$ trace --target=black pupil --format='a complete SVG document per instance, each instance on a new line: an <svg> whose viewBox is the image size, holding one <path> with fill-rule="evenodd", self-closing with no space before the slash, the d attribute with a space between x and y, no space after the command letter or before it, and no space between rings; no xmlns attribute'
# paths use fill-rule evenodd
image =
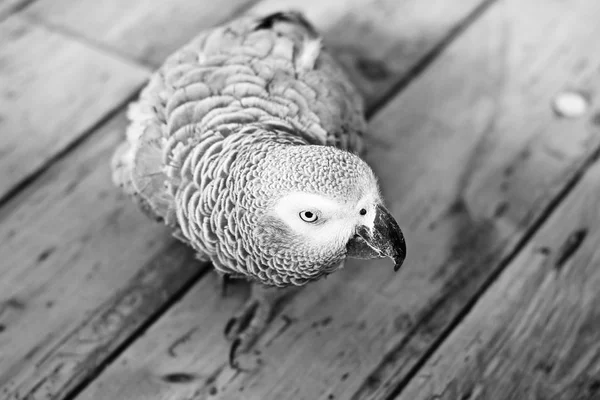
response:
<svg viewBox="0 0 600 400"><path fill-rule="evenodd" d="M305 216L307 219L311 219L313 217L313 213L309 211L307 211L306 213L305 211Z"/></svg>
<svg viewBox="0 0 600 400"><path fill-rule="evenodd" d="M360 210L360 215L366 215L367 212L366 209L364 209L364 208Z"/></svg>

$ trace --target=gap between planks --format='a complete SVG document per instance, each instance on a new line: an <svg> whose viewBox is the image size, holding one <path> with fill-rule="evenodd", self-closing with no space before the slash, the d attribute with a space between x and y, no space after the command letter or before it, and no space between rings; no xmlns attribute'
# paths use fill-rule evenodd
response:
<svg viewBox="0 0 600 400"><path fill-rule="evenodd" d="M126 62L67 38L24 19L20 14L14 14L0 23L0 56L3 60L0 76L2 87L0 94L0 128L4 133L0 138L0 151L3 155L0 159L0 202L5 203L9 193L14 193L23 179L30 179L47 165L48 161L66 148L84 132L88 132L117 105L129 97L146 79L148 71L137 64Z"/></svg>
<svg viewBox="0 0 600 400"><path fill-rule="evenodd" d="M594 4L583 4L591 9L569 8L556 1L536 22L544 35L559 35L542 47L530 22L520 20L508 37L502 37L505 18L520 16L524 6L515 1L506 1L491 10L453 45L450 50L410 88L379 114L373 124L389 136L374 139L380 162L391 161L382 149L407 155L414 166L397 162L386 171L378 166L385 182L397 182L400 168L432 168L429 179L421 179L417 172L404 172L406 180L392 198L394 211L405 216L412 230L421 230L421 243L412 243L423 260L424 272L405 270L405 277L413 282L390 281L387 275L370 265L370 272L382 286L369 293L359 279L365 271L347 270L307 289L307 294L284 310L288 315L301 315L305 318L294 322L276 321L259 345L264 357L277 361L276 355L289 352L279 370L268 366L254 374L233 376L221 367L205 375L208 365L186 353L178 364L156 354L157 360L151 357L161 333L177 331L178 322L190 317L198 307L194 300L210 298L197 287L151 328L145 338L132 345L121 358L83 392L81 398L91 398L101 390L133 390L128 394L137 395L151 388L177 399L195 392L208 394L219 385L218 395L225 396L244 389L244 395L270 389L269 395L290 395L299 388L290 381L299 379L313 391L326 384L337 384L340 391L346 389L334 381L327 355L346 343L347 337L335 336L338 342L322 349L309 329L311 325L340 334L363 336L360 345L368 348L361 356L368 360L369 351L383 350L387 355L362 382L345 382L357 398L386 398L394 395L398 378L409 373L413 367L481 291L504 264L504 260L560 199L596 155L598 148L597 127L586 118L576 121L556 120L550 113L550 97L567 86L583 87L595 94L598 84L595 74L600 61L583 46L596 33L586 31L576 17L594 17ZM425 156L427 163L437 159L449 144L458 154L472 157L465 165L440 165L458 176L436 178L435 166L419 164L419 156ZM194 371L184 385L160 385L160 376L182 365ZM404 149L394 147L396 130L413 126L401 119L415 112L424 126L403 139ZM359 332L361 326L337 325L363 316L380 325L374 338ZM286 371L292 363L302 364L304 357L317 356L316 376L307 375L307 370ZM452 248L450 259L436 260L428 253L435 250L428 242ZM435 210L421 208L423 194L435 199L435 194L441 197ZM398 309L413 310L401 315L384 302L399 293L408 293L397 299ZM424 294L416 304L411 304L409 282L417 293L441 291L440 296ZM471 58L473 73L463 77L458 58ZM507 81L502 61L517 63L511 66L520 72ZM191 341L189 351L216 351L202 348L207 343ZM370 298L374 306L362 311L352 301L359 302ZM529 0L524 18L538 8L540 1ZM521 84L529 89L521 103L515 102L514 95L522 89ZM426 93L434 87L444 88L443 100ZM532 50L518 52L531 44L538 44L529 63L522 64ZM444 243L452 233L463 236L454 250L452 242ZM378 308L389 313L380 320L368 313ZM488 104L487 98L503 101L503 94L513 102ZM433 275L429 289L423 287L425 273ZM542 72L543 87L535 86L537 75ZM517 49L503 47L509 36ZM458 192L458 201L448 204L454 190ZM435 133L441 121L448 132ZM411 197L401 192L409 188L418 195ZM345 285L352 285L352 296L342 290ZM338 313L333 320L326 315L334 308ZM388 323L391 314L403 317ZM450 193L427 193L438 188ZM210 284L201 281L202 289L209 290ZM470 251L470 247L481 247L480 253ZM510 209L497 200L510 201ZM313 398L329 394L312 392ZM561 48L562 42L578 44ZM188 332L189 326L180 326L181 332ZM444 140L453 133L455 142ZM563 23L562 30L555 29L557 22ZM392 342L384 346L375 339ZM428 138L428 144L413 155ZM461 75L465 81L452 82ZM348 302L348 311L339 302ZM465 87L475 93L460 92ZM436 271L437 261L445 261ZM495 115L501 109L508 115ZM477 158L487 153L485 161ZM267 379L277 375L277 382Z"/></svg>
<svg viewBox="0 0 600 400"><path fill-rule="evenodd" d="M443 37L447 31L449 26L451 28L457 21L461 21L464 16L460 14L464 11L468 11L468 5L462 4L465 8L455 14L450 14L453 16L451 18L447 17L448 18L440 22L444 22L436 26L436 29L440 29L433 36L429 36L426 38L427 40L421 49L419 53L413 53L412 57L414 57L412 61L417 60L430 48L436 44L440 36ZM400 68L396 67L392 61L389 66L385 66L391 71L400 71L394 74L388 75L383 79L383 84L381 80L378 82L380 86L384 86L386 82L392 81L396 79L400 76L405 72L405 67L403 66ZM356 71L356 68L354 64L349 64L350 69ZM359 49L368 53L370 49L366 48L364 49ZM52 380L48 381L45 381L42 383L47 384L53 382ZM74 383L69 380L67 385L74 385ZM368 87L363 85L362 88L363 90ZM377 91L371 89L372 94ZM37 384L35 387L40 388ZM81 379L81 377L77 377L77 379ZM86 370L85 373L90 372ZM369 82L366 79L365 82ZM93 138L96 135L92 135ZM451 19L453 18L458 18L456 19ZM76 151L79 149L75 149ZM406 62L405 60L402 61Z"/></svg>
<svg viewBox="0 0 600 400"><path fill-rule="evenodd" d="M595 151L574 173L570 180L566 182L565 186L542 212L538 219L534 221L531 227L509 252L506 257L490 275L473 297L449 324L439 337L407 373L403 379L398 382L397 386L386 395L386 400L393 400L397 398L402 398L404 389L420 371L433 357L455 331L464 321L501 275L507 267L514 263L523 251L529 246L540 230L551 218L563 204L573 193L584 176L600 159L600 146ZM419 329L415 330L407 335L407 341L417 333ZM406 400L415 400L413 396Z"/></svg>
<svg viewBox="0 0 600 400"><path fill-rule="evenodd" d="M106 43L100 38L96 38L88 34L84 31L77 30L77 28L66 25L62 25L60 22L48 17L44 12L49 10L45 9L38 10L34 7L28 10L26 9L23 15L30 20L50 30L71 38L78 41L91 48L95 48L121 59L137 63L142 66L149 68L153 70L160 66L160 62L143 58L138 54L128 52L126 49L122 49L117 46ZM231 13L225 18L229 20L229 16L233 16L242 14L262 0L233 0L239 2L239 4L235 3L231 9ZM217 24L221 21L218 17L212 24ZM53 5L52 10L54 11L61 8ZM49 0L33 0L32 1L46 2ZM127 38L122 39L127 41Z"/></svg>
<svg viewBox="0 0 600 400"><path fill-rule="evenodd" d="M47 4L54 15L60 15L61 5L47 0L37 0L20 3L18 7L11 9L11 13L20 19L27 22L34 27L45 30L52 34L81 45L92 52L96 51L104 55L113 57L124 64L134 64L144 71L143 77L150 71L143 69L151 65L145 65L136 54L128 54L111 45L106 45L100 40L95 40L84 34L59 23L54 23L52 19L44 19L45 13L49 10L44 8ZM139 82L124 99L117 99L114 108L106 110L106 114L102 115L88 128L76 133L72 139L66 141L63 147L51 150L46 159L35 167L21 173L20 177L3 192L0 189L0 207L22 190L32 183L43 171L59 159L67 154L82 142L88 135L113 116L126 104L137 97L144 82ZM219 15L215 15L214 19L210 20L210 26L230 17L230 12L234 15L244 11L260 0L229 0L231 4L230 11L219 10ZM183 29L179 26L180 31L191 35L199 29L199 25L184 24L188 29ZM165 52L174 49L183 44L179 42L166 44ZM181 1L164 6L175 8L179 6ZM148 39L142 36L140 46L143 47L143 41ZM68 2L63 2L62 10L68 6ZM106 1L102 7L109 7ZM121 38L130 42L128 37Z"/></svg>
<svg viewBox="0 0 600 400"><path fill-rule="evenodd" d="M462 23L458 24L435 46L427 53L423 57L419 62L415 63L414 67L407 71L406 75L395 83L388 92L387 92L370 107L366 112L367 118L370 119L397 95L408 85L422 73L427 69L444 50L489 9L490 6L500 0L484 0L478 5L465 18Z"/></svg>
<svg viewBox="0 0 600 400"><path fill-rule="evenodd" d="M37 0L3 0L0 4L0 23L4 19L11 15L19 12L30 5Z"/></svg>
<svg viewBox="0 0 600 400"><path fill-rule="evenodd" d="M133 0L125 4L114 0L105 1L101 7L90 0L39 0L25 11L29 16L96 46L108 49L150 67L157 68L169 54L184 44L201 30L218 24L236 15L242 14L261 0L225 0L219 3L205 1L174 0L168 3L158 3L148 0ZM95 11L92 15L88 15L89 10Z"/></svg>
<svg viewBox="0 0 600 400"><path fill-rule="evenodd" d="M73 151L79 146L83 144L90 136L104 125L117 116L118 113L122 112L123 108L137 97L144 84L140 84L138 88L133 91L130 95L120 102L112 109L108 110L104 115L89 128L85 130L71 142L66 145L66 146L50 156L46 161L37 168L33 170L28 174L22 177L20 181L6 192L3 196L0 196L0 209L12 199L31 185L52 165Z"/></svg>
<svg viewBox="0 0 600 400"><path fill-rule="evenodd" d="M440 41L427 52L407 71L391 87L387 92L383 93L379 99L375 99L367 106L366 111L367 118L371 119L381 109L415 79L428 68L446 48L477 20L491 5L500 0L484 0L479 4L459 23L455 25ZM128 338L126 342L114 351L97 369L95 376L99 375L108 367L134 342L154 323L173 306L182 300L185 295L206 275L205 270L168 300L168 304L163 307L150 317L148 321ZM95 377L90 377L72 390L65 398L65 400L74 400ZM243 7L244 11L252 11L251 6ZM264 4L273 3L273 1L263 0ZM185 381L186 377L182 375L181 379ZM261 10L260 4L256 9ZM261 3L258 0L252 3ZM211 286L216 285L213 281Z"/></svg>
<svg viewBox="0 0 600 400"><path fill-rule="evenodd" d="M461 399L468 400L484 399L507 400L518 398L579 399L597 399L600 394L600 338L597 282L600 278L597 243L600 235L600 216L597 200L600 190L600 165L597 152L585 172L574 179L566 195L517 255L511 259L505 270L469 310L461 321L428 358L405 388L393 394L390 399L423 400L428 399L449 400Z"/></svg>

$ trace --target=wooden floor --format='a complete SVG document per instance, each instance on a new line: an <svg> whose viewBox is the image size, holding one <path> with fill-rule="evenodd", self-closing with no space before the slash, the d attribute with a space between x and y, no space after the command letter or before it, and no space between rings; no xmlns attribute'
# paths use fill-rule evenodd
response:
<svg viewBox="0 0 600 400"><path fill-rule="evenodd" d="M600 2L596 0L339 0L219 0L0 0L0 399L254 399L543 400L600 399L600 162L596 161L600 150ZM281 308L250 356L261 362L253 372L239 373L227 366L227 343L221 334L226 320L243 303L249 288L239 283L222 299L216 276L163 228L146 219L110 182L109 157L125 131L124 108L164 58L201 30L249 9L262 12L291 7L303 10L323 34L367 100L370 123L367 158L379 176L388 205L406 234L409 252L405 267L396 275L388 261L352 262L341 272L309 286ZM556 106L555 101L571 91L575 98Z"/></svg>

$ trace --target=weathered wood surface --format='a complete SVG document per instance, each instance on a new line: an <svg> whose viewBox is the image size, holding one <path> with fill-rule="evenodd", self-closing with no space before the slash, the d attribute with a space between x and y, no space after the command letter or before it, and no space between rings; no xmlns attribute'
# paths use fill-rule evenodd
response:
<svg viewBox="0 0 600 400"><path fill-rule="evenodd" d="M122 114L96 133L73 153L53 166L31 187L8 202L0 211L0 258L2 262L0 270L0 392L3 398L25 398L30 391L40 398L44 395L61 396L90 373L106 356L105 352L118 346L146 318L160 308L167 298L198 273L198 265L187 252L174 250L165 255L163 250L173 244L163 227L150 223L142 214L131 212L129 201L112 189L107 163L114 148L122 139L125 122Z"/></svg>
<svg viewBox="0 0 600 400"><path fill-rule="evenodd" d="M400 2L355 0L347 1L289 0L265 0L258 3L248 11L258 14L293 8L302 10L320 29L327 32L326 42L342 61L354 80L358 83L370 103L379 102L386 98L380 94L389 92L391 87L408 78L424 57L443 43L448 35L462 25L455 22L462 20L480 4L489 3L489 0L464 0L459 3L447 0L439 1L433 6L427 2L413 0ZM137 0L124 3L118 0L103 1L89 0L39 0L26 10L27 14L82 35L92 41L97 42L155 66L160 64L166 56L185 42L203 26L211 26L227 18L226 10L247 8L257 0L230 0L217 2L181 0L165 2L158 2L154 0ZM177 23L168 23L174 19Z"/></svg>
<svg viewBox="0 0 600 400"><path fill-rule="evenodd" d="M131 336L146 325L148 317L160 312L181 290L198 279L203 268L191 260L191 252L174 244L164 229L147 220L129 200L119 195L109 180L108 159L117 142L122 139L123 116L119 115L46 172L28 188L9 201L0 211L0 259L4 260L0 274L2 305L0 343L0 393L9 399L32 398L63 398L96 373L116 349L125 345ZM479 2L474 0L462 2L458 11L441 15L439 23L430 25L440 40L469 14ZM317 7L341 19L353 20L329 4L306 3L313 13ZM214 318L223 318L243 300L240 292L235 298L217 302L227 307L227 311L215 313ZM368 54L374 43L371 39L353 44L355 57ZM417 64L437 43L428 39L421 52L411 52L412 63ZM215 321L218 334L210 343L220 350L222 321ZM342 41L343 32L338 29L325 35L333 41ZM389 71L396 71L396 66L387 59L377 60ZM206 294L212 296L217 286L209 280L200 283L213 289ZM369 79L365 79L361 85L362 92L368 92ZM213 305L201 303L210 314L215 312ZM357 63L348 56L344 61L345 65ZM411 17L402 15L403 22L410 25ZM385 79L403 80L403 74ZM280 8L282 3L270 3L273 7ZM389 54L390 60L398 59L395 55ZM203 312L197 309L194 319ZM364 7L368 8L371 3L365 0ZM348 23L348 29L357 28Z"/></svg>
<svg viewBox="0 0 600 400"><path fill-rule="evenodd" d="M219 288L204 279L176 304L77 398L81 399L116 398L139 399L154 397L164 399L212 398L283 399L383 399L391 395L487 282L495 276L509 253L528 235L551 204L584 167L600 144L599 129L590 122L592 110L579 120L559 120L552 112L551 101L562 89L583 89L592 100L599 87L600 54L588 51L600 31L595 21L600 12L599 3L586 1L570 2L539 0L509 0L496 4L442 54L440 58L372 121L368 157L380 177L390 207L406 232L410 255L400 274L394 275L388 262L351 262L345 270L308 287L285 306L256 347L255 357L262 361L253 373L236 373L227 366L227 342L218 340L225 319L239 304L230 299L220 300ZM207 317L206 307L214 307L214 313Z"/></svg>
<svg viewBox="0 0 600 400"><path fill-rule="evenodd" d="M600 197L600 165L598 161L514 261L507 268L462 323L449 337L397 399L402 400L429 400L482 399L504 400L515 399L592 400L600 398L600 259L600 209L598 201Z"/></svg>
<svg viewBox="0 0 600 400"><path fill-rule="evenodd" d="M168 55L185 43L202 29L213 26L252 5L258 0L223 0L217 1L171 0L167 1L147 0L38 0L24 11L28 14L53 25L57 25L85 38L91 42L112 48L125 55L154 66L160 65Z"/></svg>
<svg viewBox="0 0 600 400"><path fill-rule="evenodd" d="M372 114L393 95L402 84L410 80L421 67L465 26L470 19L494 0L464 0L459 2L447 0L438 1L434 3L415 0L394 1L382 0L323 1L319 0L266 0L257 4L251 11L260 14L285 8L300 9L321 31L326 32L325 43L335 54L358 87L370 107L368 114Z"/></svg>
<svg viewBox="0 0 600 400"><path fill-rule="evenodd" d="M142 83L149 73L146 69L98 50L90 48L73 39L31 23L17 15L13 15L0 22L0 200L24 179L37 171L102 118L124 102Z"/></svg>

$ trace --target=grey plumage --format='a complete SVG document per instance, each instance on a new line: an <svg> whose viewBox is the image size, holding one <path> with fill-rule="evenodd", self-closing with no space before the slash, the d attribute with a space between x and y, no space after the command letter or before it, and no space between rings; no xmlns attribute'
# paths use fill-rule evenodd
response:
<svg viewBox="0 0 600 400"><path fill-rule="evenodd" d="M201 34L170 57L152 77L137 102L129 110L130 125L126 140L117 151L113 160L114 181L133 197L148 215L172 227L176 236L198 250L200 258L211 259L217 269L224 273L250 276L268 284L299 284L335 269L346 255L339 253L319 257L311 263L299 256L295 260L289 252L271 257L257 254L258 241L244 240L258 233L258 240L266 240L260 232L272 238L270 225L257 231L251 228L258 218L256 201L245 201L257 196L261 186L251 183L255 175L269 169L267 162L284 165L286 158L275 151L291 145L303 146L303 157L312 155L319 168L328 168L336 178L318 183L323 188L331 185L331 194L349 183L339 179L351 174L367 183L374 178L366 164L352 154L332 149L314 149L313 145L326 145L358 153L362 147L361 136L366 127L362 99L332 56L322 48L322 43L314 28L298 13L276 13L265 18L243 17ZM272 200L275 192L261 194ZM285 267L277 269L278 262L286 262ZM232 170L236 171L236 179L231 179ZM305 175L306 185L311 178Z"/></svg>

